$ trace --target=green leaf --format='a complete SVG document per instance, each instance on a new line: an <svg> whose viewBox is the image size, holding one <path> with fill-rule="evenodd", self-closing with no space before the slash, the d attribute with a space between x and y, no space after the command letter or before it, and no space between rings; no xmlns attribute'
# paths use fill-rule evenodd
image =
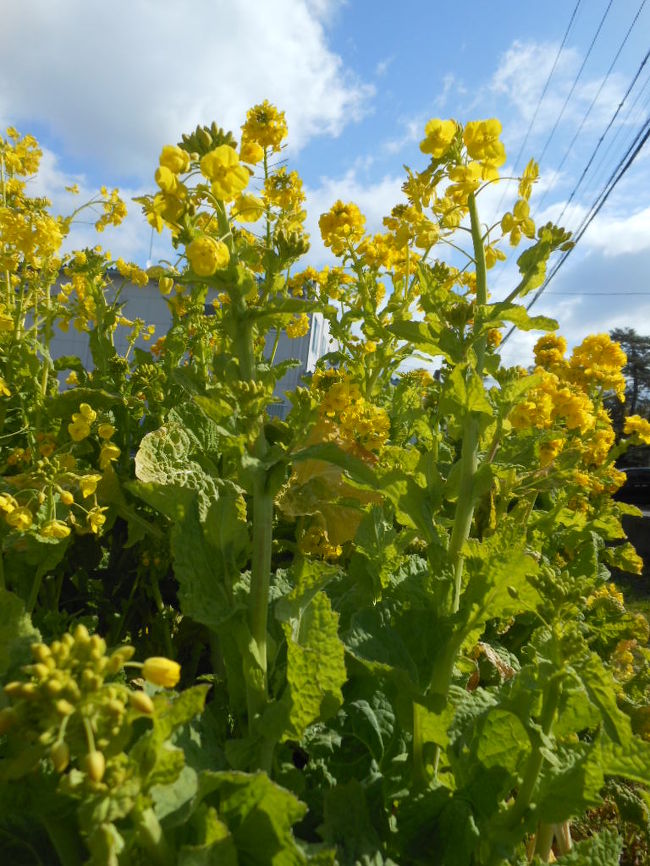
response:
<svg viewBox="0 0 650 866"><path fill-rule="evenodd" d="M603 771L600 758L601 751L598 742L592 744L580 743L567 747L557 745L553 751L554 763L545 762L535 795L539 820L548 823L560 823L597 805L601 802L600 792L604 783Z"/></svg>
<svg viewBox="0 0 650 866"><path fill-rule="evenodd" d="M193 458L194 448L192 437L181 425L170 423L144 436L135 457L135 472L137 480L147 483L153 483L174 488L188 488L197 492L201 520L205 519L210 503L218 498L218 487L214 478Z"/></svg>
<svg viewBox="0 0 650 866"><path fill-rule="evenodd" d="M476 758L488 769L495 767L503 767L515 776L530 748L530 742L527 732L519 718L513 713L497 707L488 711L481 724L476 745Z"/></svg>
<svg viewBox="0 0 650 866"><path fill-rule="evenodd" d="M564 866L618 866L623 846L623 840L614 831L604 830L600 833L575 843L570 851L562 855L560 862Z"/></svg>
<svg viewBox="0 0 650 866"><path fill-rule="evenodd" d="M299 618L283 625L287 644L287 681L291 703L289 724L292 736L299 739L310 724L316 721L325 721L337 712L343 701L341 689L347 678L344 660L344 646L338 635L338 614L332 611L330 600L324 592L318 592L309 603Z"/></svg>
<svg viewBox="0 0 650 866"><path fill-rule="evenodd" d="M39 632L32 624L30 617L26 614L23 602L17 595L4 589L0 589L0 678L3 678L21 665L32 661L30 647L32 643L40 641L41 637Z"/></svg>
<svg viewBox="0 0 650 866"><path fill-rule="evenodd" d="M432 357L442 356L448 357L446 351L440 346L439 339L439 334L434 331L426 321L397 321L388 326L387 330L399 339L404 340L414 349L418 350Z"/></svg>
<svg viewBox="0 0 650 866"><path fill-rule="evenodd" d="M650 767L650 743L635 736L630 736L626 742L621 745L603 738L601 756L603 772L607 775L619 776L646 786L648 782L648 767Z"/></svg>
<svg viewBox="0 0 650 866"><path fill-rule="evenodd" d="M363 461L341 450L334 442L310 446L291 455L291 460L295 462L309 460L322 460L333 464L344 470L347 476L352 480L371 489L378 489L378 480L374 471Z"/></svg>
<svg viewBox="0 0 650 866"><path fill-rule="evenodd" d="M322 834L325 841L337 846L337 860L341 866L353 866L366 857L373 857L380 850L381 844L380 839L371 821L365 790L358 780L352 779L344 785L338 785L325 793L324 804L324 822L322 828Z"/></svg>
<svg viewBox="0 0 650 866"><path fill-rule="evenodd" d="M293 794L274 783L263 773L249 774L233 771L201 774L205 801L215 806L220 820L228 827L237 848L238 863L242 866L303 866L308 860L293 838L292 825L304 816L306 808Z"/></svg>
<svg viewBox="0 0 650 866"><path fill-rule="evenodd" d="M531 317L524 306L515 304L496 303L486 307L486 323L493 327L495 322L508 321L523 331L537 330L544 331L550 331L557 330L559 326L558 322L552 318L540 315Z"/></svg>
<svg viewBox="0 0 650 866"><path fill-rule="evenodd" d="M457 364L445 381L441 403L441 413L458 414L462 417L471 413L481 414L492 417L494 413L493 407L488 399L482 380L472 368Z"/></svg>
<svg viewBox="0 0 650 866"><path fill-rule="evenodd" d="M612 675L605 667L599 656L592 652L587 658L575 663L574 667L587 693L589 700L599 709L608 737L616 744L625 744L631 739L631 727L629 717L619 709L616 698L615 683Z"/></svg>

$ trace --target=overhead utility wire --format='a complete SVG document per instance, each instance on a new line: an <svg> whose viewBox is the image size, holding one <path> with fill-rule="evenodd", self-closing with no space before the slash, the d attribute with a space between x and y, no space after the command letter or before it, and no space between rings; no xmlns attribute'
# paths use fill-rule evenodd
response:
<svg viewBox="0 0 650 866"><path fill-rule="evenodd" d="M650 56L650 49L644 57L635 74L622 99L619 103L605 130L599 139L572 192L557 220L559 224L566 210L573 200L575 195L582 183L605 137L613 124L628 96Z"/></svg>
<svg viewBox="0 0 650 866"><path fill-rule="evenodd" d="M564 114L571 97L576 87L591 53L612 5L613 0L609 0L606 10L603 14L578 72L550 133L543 148L538 161L541 165L543 158Z"/></svg>
<svg viewBox="0 0 650 866"><path fill-rule="evenodd" d="M633 114L636 107L644 93L649 90L648 96L634 120L640 120L645 117L647 111L650 106L650 74L648 74L644 83L638 91L634 100L628 107L625 116L621 118L616 131L607 145L604 150L599 161L592 171L589 183L595 188L600 184L602 171L606 166L608 158L614 145L618 140L621 133L626 127Z"/></svg>
<svg viewBox="0 0 650 866"><path fill-rule="evenodd" d="M543 293L566 260L576 246L593 220L602 208L613 190L632 164L650 136L650 120L646 120L632 144L610 177L607 183L593 204L589 212L575 234L573 245L570 249L566 251L553 268L526 308L530 309ZM502 341L502 346L515 330L514 325L507 333Z"/></svg>
<svg viewBox="0 0 650 866"><path fill-rule="evenodd" d="M515 174L529 137L537 117L540 108L547 91L572 26L581 3L581 0L577 0L560 45L549 73L529 124L523 141L513 164L513 174ZM500 211L507 188L506 183L496 211Z"/></svg>
<svg viewBox="0 0 650 866"><path fill-rule="evenodd" d="M567 148L561 161L557 167L556 172L560 172L580 134L605 85L609 79L611 73L647 1L643 0L640 5L620 44L616 53L596 93L586 111L579 126ZM547 189L538 205L540 210L549 190Z"/></svg>
<svg viewBox="0 0 650 866"><path fill-rule="evenodd" d="M526 308L531 308L548 286L584 234L591 223L602 208L613 190L632 164L650 136L650 119L647 119L637 135L634 141L610 177L605 187L576 231L573 240L573 246L567 250L555 265Z"/></svg>

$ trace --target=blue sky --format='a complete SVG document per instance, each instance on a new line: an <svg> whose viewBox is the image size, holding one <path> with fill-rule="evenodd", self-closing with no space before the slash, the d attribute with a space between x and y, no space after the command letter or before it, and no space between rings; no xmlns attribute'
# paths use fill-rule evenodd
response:
<svg viewBox="0 0 650 866"><path fill-rule="evenodd" d="M199 123L216 121L237 131L248 106L267 97L286 110L290 128L289 163L300 171L307 189L313 264L325 264L328 256L317 236L317 216L338 198L356 201L367 215L369 230L379 230L382 218L399 199L404 163L420 169L427 163L417 147L426 121L435 116L466 120L497 116L501 121L511 171L575 5L575 0L532 2L447 2L363 0L115 0L110 5L94 0L22 0L5 10L0 41L0 122L37 135L46 150L40 187L64 213L68 206L62 188L73 179L89 194L100 185L120 186L128 197L151 189L159 149ZM541 154L608 5L609 12L541 163L541 181L531 200L533 215L542 221L558 217L595 146L647 51L650 31L650 2L627 0L582 0L518 166ZM650 143L642 152L534 310L555 315L571 344L589 332L629 326L650 334ZM648 61L602 147L590 173L562 219L568 229L577 226L649 112L650 65ZM143 263L165 251L163 239L154 238L133 204L125 228L102 239L112 252ZM512 206L514 189L485 194L481 210L487 221ZM490 273L494 296L507 293L514 275L507 265ZM523 336L508 345L510 360L527 363L533 336ZM640 15L607 81L604 77L639 7ZM88 226L78 225L72 240L77 244L94 243ZM573 147L568 148L595 95L599 95Z"/></svg>

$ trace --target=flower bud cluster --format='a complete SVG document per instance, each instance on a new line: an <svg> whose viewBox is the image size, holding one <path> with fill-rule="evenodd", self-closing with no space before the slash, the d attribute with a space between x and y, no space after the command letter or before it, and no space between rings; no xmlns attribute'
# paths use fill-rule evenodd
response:
<svg viewBox="0 0 650 866"><path fill-rule="evenodd" d="M50 644L34 643L31 649L33 662L21 668L25 677L6 684L4 692L10 703L0 713L0 734L7 734L9 749L9 772L11 772L11 755L16 754L21 764L21 775L35 768L39 761L47 758L58 774L74 767L84 775L85 782L91 786L101 783L108 768L122 761L124 748L129 743L132 721L139 716L152 716L155 712L154 702L145 692L133 690L117 678L134 654L134 647L126 645L108 653L104 639L97 635L90 635L85 625L78 625L75 630ZM181 672L178 664L165 658L150 658L141 666L143 676L156 684L172 688L178 681ZM25 755L29 755L29 765L25 767Z"/></svg>

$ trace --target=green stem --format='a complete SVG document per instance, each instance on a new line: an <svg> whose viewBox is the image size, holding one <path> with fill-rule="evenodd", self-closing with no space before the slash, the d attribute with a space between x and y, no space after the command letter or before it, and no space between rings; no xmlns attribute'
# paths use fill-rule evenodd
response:
<svg viewBox="0 0 650 866"><path fill-rule="evenodd" d="M536 835L535 846L535 852L544 863L548 862L554 839L554 825L541 823L538 827Z"/></svg>
<svg viewBox="0 0 650 866"><path fill-rule="evenodd" d="M259 682L255 681L247 684L248 700L249 727L253 725L255 719L263 709L267 700L267 622L272 540L273 496L264 489L266 478L263 476L256 481L253 497L253 548L251 582L249 602L249 624L256 651L261 676Z"/></svg>
<svg viewBox="0 0 650 866"><path fill-rule="evenodd" d="M537 743L529 756L521 786L510 812L509 825L513 828L520 822L529 807L544 759L541 747L541 743ZM544 735L549 736L559 701L561 686L561 675L558 673L549 680L544 690L542 710L540 725Z"/></svg>
<svg viewBox="0 0 650 866"><path fill-rule="evenodd" d="M423 744L421 720L421 706L413 701L413 743L412 750L414 790L419 791L426 787L427 782L423 755Z"/></svg>
<svg viewBox="0 0 650 866"><path fill-rule="evenodd" d="M145 850L150 862L159 866L173 866L176 861L172 851L166 841L158 819L152 809L146 809L136 814L137 840Z"/></svg>
<svg viewBox="0 0 650 866"><path fill-rule="evenodd" d="M267 625L272 546L273 508L273 495L267 488L267 472L259 466L253 485L253 548L248 617L258 668L257 672L249 671L246 680L249 731L253 729L268 700L267 671ZM239 362L240 376L243 381L255 381L255 365L252 324L248 316L245 301L240 297L234 305L235 327L234 343ZM262 427L254 447L255 456L261 460L267 452L268 446Z"/></svg>
<svg viewBox="0 0 650 866"><path fill-rule="evenodd" d="M454 572L454 585L452 607L452 612L455 613L459 610L464 564L462 549L469 536L474 512L473 487L478 465L479 422L475 415L469 414L465 421L462 445L460 487L449 548L449 552ZM487 296L487 273L484 250L475 196L471 194L468 201L476 271L477 292L474 322L476 365L476 373L482 377L486 347L486 338L478 334L481 318L479 314L480 308L486 304Z"/></svg>
<svg viewBox="0 0 650 866"><path fill-rule="evenodd" d="M70 823L62 820L58 815L56 819L49 816L41 816L41 820L45 828L56 853L61 866L77 866L81 863L86 862L88 852L85 848L77 831Z"/></svg>

